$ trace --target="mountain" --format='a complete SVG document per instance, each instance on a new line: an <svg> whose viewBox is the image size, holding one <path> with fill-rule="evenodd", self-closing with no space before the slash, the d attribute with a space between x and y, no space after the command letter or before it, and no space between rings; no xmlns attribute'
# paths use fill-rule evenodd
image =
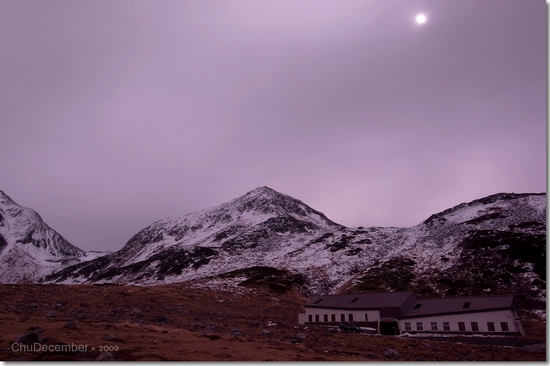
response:
<svg viewBox="0 0 550 366"><path fill-rule="evenodd" d="M32 282L54 271L71 264L78 263L83 259L89 258L86 252L71 244L54 230L50 228L34 210L20 206L2 191L0 191L0 283L11 283Z"/></svg>
<svg viewBox="0 0 550 366"><path fill-rule="evenodd" d="M431 216L420 224L406 230L395 238L399 244L377 263L365 269L352 278L347 285L348 292L387 289L397 290L413 288L422 295L432 295L443 294L448 296L461 295L510 293L529 298L542 304L546 299L546 194L520 194L500 193L459 205Z"/></svg>
<svg viewBox="0 0 550 366"><path fill-rule="evenodd" d="M546 194L516 194L502 193L459 205L434 215L417 225L409 228L383 227L364 227L350 228L340 225L298 200L264 186L222 205L183 216L156 221L133 236L121 250L89 262L67 267L45 278L46 282L71 283L91 283L159 284L186 281L200 281L221 285L231 283L246 286L267 286L279 292L295 287L304 292L319 293L354 291L412 289L424 294L521 293L534 301L545 302Z"/></svg>
<svg viewBox="0 0 550 366"><path fill-rule="evenodd" d="M335 223L322 214L298 200L265 187L261 187L222 205L175 218L169 218L155 222L134 235L121 250L85 265L70 267L47 279L60 281L79 282L100 281L142 283L146 284L175 282L206 277L249 266L285 266L286 259L310 260L311 252L308 247L312 245L316 248L323 245L326 238L348 230L343 226ZM325 254L323 259L329 263L332 257Z"/></svg>

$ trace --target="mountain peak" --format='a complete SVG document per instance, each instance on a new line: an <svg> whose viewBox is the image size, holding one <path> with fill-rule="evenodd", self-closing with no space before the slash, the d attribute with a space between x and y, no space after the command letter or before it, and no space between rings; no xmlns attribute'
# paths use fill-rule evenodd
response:
<svg viewBox="0 0 550 366"><path fill-rule="evenodd" d="M250 195L248 196L253 196L261 194L266 194L271 195L276 194L280 195L281 193L278 192L269 187L265 186L260 186L262 187L258 187L246 193L245 196Z"/></svg>
<svg viewBox="0 0 550 366"><path fill-rule="evenodd" d="M299 214L301 216L305 216L307 211L312 210L301 201L290 196L278 192L266 186L261 186L227 203L229 205L235 207L239 212L250 211L265 213L275 212L282 213L289 213L291 212Z"/></svg>
<svg viewBox="0 0 550 366"><path fill-rule="evenodd" d="M229 204L232 203L239 205L243 202L254 202L254 206L262 202L269 202L285 200L285 199L290 200L299 201L289 196L276 191L266 186L262 186L254 189L248 192L243 195L236 198L227 203Z"/></svg>
<svg viewBox="0 0 550 366"><path fill-rule="evenodd" d="M267 186L262 186L258 187L251 191L251 192L258 191L274 191L273 189Z"/></svg>
<svg viewBox="0 0 550 366"><path fill-rule="evenodd" d="M15 202L6 194L1 190L0 191L0 203L3 204L15 204Z"/></svg>
<svg viewBox="0 0 550 366"><path fill-rule="evenodd" d="M266 186L261 186L235 199L219 206L234 212L238 212L239 216L245 213L255 215L260 215L257 217L266 217L264 215L287 217L291 216L295 219L309 221L313 222L320 227L333 227L340 226L330 220L322 213L312 208L300 200L285 194L276 191Z"/></svg>

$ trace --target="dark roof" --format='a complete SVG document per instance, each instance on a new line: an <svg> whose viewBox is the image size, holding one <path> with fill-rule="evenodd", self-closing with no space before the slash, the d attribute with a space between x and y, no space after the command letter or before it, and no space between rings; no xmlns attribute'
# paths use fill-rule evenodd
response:
<svg viewBox="0 0 550 366"><path fill-rule="evenodd" d="M460 313L487 311L502 309L509 309L513 307L514 295L493 295L491 296L479 296L459 297L425 298L417 299L415 304L404 312L405 317L410 317L429 316L441 314Z"/></svg>
<svg viewBox="0 0 550 366"><path fill-rule="evenodd" d="M400 308L411 296L415 298L416 297L412 291L403 291L399 292L387 292L375 293L353 294L331 295L318 296L314 298L304 306L312 308L323 308L346 309L354 310L387 308L390 307Z"/></svg>

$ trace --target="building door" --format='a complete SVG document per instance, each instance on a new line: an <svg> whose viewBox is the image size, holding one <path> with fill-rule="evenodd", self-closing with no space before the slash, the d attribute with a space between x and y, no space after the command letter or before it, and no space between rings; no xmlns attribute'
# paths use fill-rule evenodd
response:
<svg viewBox="0 0 550 366"><path fill-rule="evenodd" d="M381 319L379 322L379 331L381 335L398 335L400 334L399 327L398 323L396 319Z"/></svg>

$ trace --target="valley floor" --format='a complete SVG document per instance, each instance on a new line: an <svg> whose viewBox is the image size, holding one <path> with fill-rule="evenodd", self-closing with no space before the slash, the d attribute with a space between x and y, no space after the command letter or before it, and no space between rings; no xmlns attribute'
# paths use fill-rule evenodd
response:
<svg viewBox="0 0 550 366"><path fill-rule="evenodd" d="M0 361L37 360L95 360L104 351L109 351L114 360L187 361L379 361L387 360L408 361L546 361L546 327L544 323L531 320L524 321L527 335L515 342L511 337L504 341L499 337L485 337L481 344L469 344L461 338L447 339L382 336L343 333L320 328L299 328L297 322L298 313L303 311L304 297L294 292L279 294L262 289L241 288L237 293L192 287L185 284L144 287L130 286L58 285L0 285ZM26 349L10 342L29 331L33 327L42 329L42 350Z"/></svg>

